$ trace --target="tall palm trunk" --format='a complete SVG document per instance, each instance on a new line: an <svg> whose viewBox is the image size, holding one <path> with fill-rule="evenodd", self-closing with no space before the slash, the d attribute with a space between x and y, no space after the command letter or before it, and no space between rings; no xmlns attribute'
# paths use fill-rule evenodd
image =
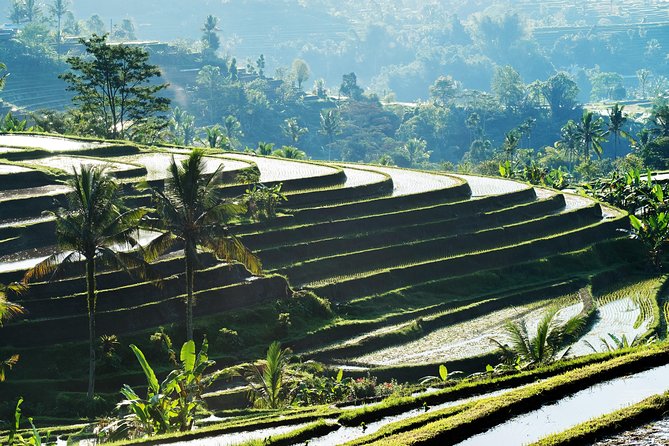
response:
<svg viewBox="0 0 669 446"><path fill-rule="evenodd" d="M95 319L96 307L96 289L95 266L95 261L93 256L87 258L86 263L87 295L87 302L89 329L89 375L88 390L87 394L88 398L92 398L94 394L95 378L95 366L96 362L95 347L95 339L96 323Z"/></svg>
<svg viewBox="0 0 669 446"><path fill-rule="evenodd" d="M194 260L187 247L185 251L186 273L187 294L186 299L186 327L187 341L193 340L193 310L194 270ZM185 245L188 246L188 241Z"/></svg>

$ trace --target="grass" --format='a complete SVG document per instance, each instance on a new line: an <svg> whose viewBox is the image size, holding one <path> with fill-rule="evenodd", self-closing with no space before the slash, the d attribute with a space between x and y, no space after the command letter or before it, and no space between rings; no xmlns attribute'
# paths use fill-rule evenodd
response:
<svg viewBox="0 0 669 446"><path fill-rule="evenodd" d="M510 262L517 258L538 259L555 252L568 251L589 245L616 235L618 228L625 225L624 216L615 219L588 225L575 230L555 233L549 236L513 244L499 248L470 252L448 257L419 262L409 262L400 264L390 268L382 268L352 275L332 277L327 280L305 285L320 295L334 300L349 299L425 280L437 274L457 274L466 271L488 269L501 263Z"/></svg>
<svg viewBox="0 0 669 446"><path fill-rule="evenodd" d="M653 396L633 405L585 422L560 433L548 436L532 444L532 446L574 446L593 443L606 437L614 435L664 417L669 410L669 393Z"/></svg>
<svg viewBox="0 0 669 446"><path fill-rule="evenodd" d="M233 420L199 428L194 431L169 434L140 439L107 443L111 446L142 445L158 445L205 438L231 433L304 423L311 423L296 431L274 438L275 443L269 444L292 444L288 441L298 441L304 437L310 438L314 435L319 435L331 428L321 419L335 416L341 411L322 406L312 409L307 413L300 412L293 414L283 412L267 418L263 417L257 420L249 419Z"/></svg>
<svg viewBox="0 0 669 446"><path fill-rule="evenodd" d="M613 358L625 357L640 352L644 355L648 354L644 348L636 348L612 352L598 353L561 361L534 369L513 374L455 381L453 385L436 392L426 394L386 401L380 404L349 411L343 414L338 420L345 425L354 426L364 422L374 421L386 416L393 415L409 410L422 407L424 403L430 406L482 394L501 389L506 389L532 383L536 381L555 376L590 365L605 362ZM664 356L669 350L665 345L664 349L655 347L651 356L655 355ZM437 370L439 364L435 364L432 369Z"/></svg>
<svg viewBox="0 0 669 446"><path fill-rule="evenodd" d="M434 238L417 235L414 240L403 240L403 236L382 246L359 250L350 252L340 252L329 257L313 257L278 270L289 276L294 283L326 281L335 270L337 274L354 274L359 271L387 267L401 263L416 262L453 256L475 249L483 250L496 248L522 242L532 238L544 237L552 235L555 227L560 227L563 231L580 228L584 223L593 220L586 211L577 210L564 214L557 214L503 226L482 229L478 231L469 232L465 231Z"/></svg>
<svg viewBox="0 0 669 446"><path fill-rule="evenodd" d="M382 446L432 444L454 444L519 414L525 413L540 407L547 401L558 399L602 381L630 373L637 372L665 364L669 361L669 346L664 345L644 349L603 362L588 365L545 380L527 387L511 391L501 396L480 400L470 409L446 418L431 422L410 431L392 435L380 440L372 441L366 444Z"/></svg>

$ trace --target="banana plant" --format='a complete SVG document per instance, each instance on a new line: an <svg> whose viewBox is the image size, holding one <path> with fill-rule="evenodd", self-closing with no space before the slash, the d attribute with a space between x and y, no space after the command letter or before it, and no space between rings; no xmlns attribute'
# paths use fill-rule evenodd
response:
<svg viewBox="0 0 669 446"><path fill-rule="evenodd" d="M27 418L31 428L28 435L23 435L18 432L21 424L22 410L21 406L24 398L20 397L16 405L13 419L8 432L7 442L8 446L40 446L48 443L50 435L47 433L47 438L43 440L41 435L35 426L32 418Z"/></svg>
<svg viewBox="0 0 669 446"><path fill-rule="evenodd" d="M205 371L216 363L208 358L208 343L205 338L198 353L193 340L183 343L180 353L180 367L170 372L162 382L159 381L153 369L140 349L135 345L130 345L145 375L147 382L147 393L145 398L140 397L134 389L127 385L122 386L121 393L125 399L116 407L120 410L126 412L125 416L108 426L103 434L110 439L116 439L120 436L133 436L152 435L178 431L188 431L193 428L197 409L205 406L201 393L225 372L221 371L205 376Z"/></svg>

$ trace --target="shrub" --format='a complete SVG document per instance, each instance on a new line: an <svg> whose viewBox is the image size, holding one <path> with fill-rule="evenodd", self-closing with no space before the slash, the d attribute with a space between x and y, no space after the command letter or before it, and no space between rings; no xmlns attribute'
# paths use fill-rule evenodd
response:
<svg viewBox="0 0 669 446"><path fill-rule="evenodd" d="M237 331L223 327L218 331L218 335L217 339L220 344L227 347L240 347L242 344L242 342Z"/></svg>

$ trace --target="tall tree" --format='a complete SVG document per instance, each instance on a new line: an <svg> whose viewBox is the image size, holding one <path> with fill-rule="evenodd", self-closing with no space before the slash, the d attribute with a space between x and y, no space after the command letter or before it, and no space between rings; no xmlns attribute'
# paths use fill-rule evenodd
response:
<svg viewBox="0 0 669 446"><path fill-rule="evenodd" d="M24 0L23 3L24 10L25 20L30 23L37 20L40 16L42 11L41 4L34 0Z"/></svg>
<svg viewBox="0 0 669 446"><path fill-rule="evenodd" d="M458 83L450 76L440 76L429 89L431 98L434 103L439 106L444 107L448 106L456 97L460 87Z"/></svg>
<svg viewBox="0 0 669 446"><path fill-rule="evenodd" d="M56 235L59 251L45 259L26 273L24 283L44 277L53 272L52 278L67 264L83 259L87 288L86 301L87 307L89 339L89 366L88 397L93 398L95 385L96 333L96 310L97 298L96 271L99 266L106 265L126 270L139 268L145 265L135 253L115 251L116 247L137 247L138 243L135 237L139 223L146 213L146 208L125 209L121 197L121 186L99 166L82 165L80 172L75 171L67 183L73 190L68 196L68 206L52 213L56 220Z"/></svg>
<svg viewBox="0 0 669 446"><path fill-rule="evenodd" d="M617 154L619 142L619 137L621 136L625 137L628 134L624 131L623 127L627 120L627 117L623 114L624 106L617 103L608 111L609 121L608 128L608 132L613 135L614 139L614 159L617 158Z"/></svg>
<svg viewBox="0 0 669 446"><path fill-rule="evenodd" d="M560 72L550 77L546 82L539 83L539 89L541 94L550 108L551 113L554 117L558 117L565 111L571 110L574 107L579 90L577 85L567 73Z"/></svg>
<svg viewBox="0 0 669 446"><path fill-rule="evenodd" d="M193 144L196 134L195 117L179 107L175 107L169 120L169 130L172 137L172 142L175 144L188 146Z"/></svg>
<svg viewBox="0 0 669 446"><path fill-rule="evenodd" d="M573 170L574 161L576 160L582 149L582 142L578 133L578 125L573 120L569 120L561 129L561 136L560 140L556 142L556 147L564 149L567 155L570 171Z"/></svg>
<svg viewBox="0 0 669 446"><path fill-rule="evenodd" d="M169 169L169 176L163 190L152 189L157 211L161 218L159 226L165 232L149 244L146 249L147 253L155 255L172 247L179 242L183 245L186 277L186 340L193 340L193 307L195 302L194 291L195 270L198 264L198 248L202 247L229 261L235 260L241 262L254 274L261 274L260 260L250 251L229 230L227 223L233 216L243 212L241 205L221 198L218 194L222 171L221 164L212 175L204 173L205 162L203 149L194 149L186 159L180 162L172 159Z"/></svg>
<svg viewBox="0 0 669 446"><path fill-rule="evenodd" d="M521 136L519 132L515 130L511 130L505 134L504 140L502 148L505 154L506 161L509 163L513 163L514 156L520 142Z"/></svg>
<svg viewBox="0 0 669 446"><path fill-rule="evenodd" d="M362 99L363 91L361 87L357 85L357 78L356 73L352 72L351 73L342 75L342 83L339 90L340 94L342 94L354 100L358 101Z"/></svg>
<svg viewBox="0 0 669 446"><path fill-rule="evenodd" d="M73 100L83 115L91 123L90 130L100 136L114 138L132 137L150 126L165 126L167 121L163 113L167 111L170 100L157 94L167 88L167 84L154 84L154 79L160 77L159 67L148 63L149 55L145 49L120 44L116 45L108 45L106 36L93 35L90 39L79 39L85 48L88 57L75 56L67 59L72 71L58 76L69 84L67 90L75 92Z"/></svg>
<svg viewBox="0 0 669 446"><path fill-rule="evenodd" d="M206 17L202 30L203 34L201 39L204 45L205 49L212 52L216 52L220 47L220 39L217 33L221 30L218 27L219 19L211 14Z"/></svg>
<svg viewBox="0 0 669 446"><path fill-rule="evenodd" d="M9 11L8 16L12 23L17 25L21 23L26 20L26 13L24 3L22 0L12 0Z"/></svg>
<svg viewBox="0 0 669 446"><path fill-rule="evenodd" d="M586 110L577 126L577 135L581 140L585 158L589 161L591 149L600 159L603 151L602 143L606 141L606 133L603 120L601 117L595 119L593 112Z"/></svg>
<svg viewBox="0 0 669 446"><path fill-rule="evenodd" d="M57 32L56 36L58 49L58 53L60 53L60 48L62 41L62 18L69 12L69 8L70 4L69 0L53 0L53 3L49 7L50 13L52 17L56 19L57 25Z"/></svg>
<svg viewBox="0 0 669 446"><path fill-rule="evenodd" d="M660 103L655 105L652 110L650 119L651 123L654 127L652 130L655 135L660 136L669 136L669 105L665 103Z"/></svg>
<svg viewBox="0 0 669 446"><path fill-rule="evenodd" d="M240 141L244 135L241 124L237 118L233 115L229 115L224 119L223 124L223 128L231 146L237 149L240 145Z"/></svg>
<svg viewBox="0 0 669 446"><path fill-rule="evenodd" d="M646 69L640 69L636 71L636 76L638 81L640 98L642 99L646 98L646 89L649 79L652 74L650 70Z"/></svg>
<svg viewBox="0 0 669 446"><path fill-rule="evenodd" d="M519 73L510 65L496 67L491 84L492 91L501 103L510 111L518 111L522 105L526 95L526 88Z"/></svg>
<svg viewBox="0 0 669 446"><path fill-rule="evenodd" d="M322 110L320 113L320 128L319 133L323 135L328 137L328 142L333 143L336 135L341 133L341 117L336 109L330 109L328 110Z"/></svg>
<svg viewBox="0 0 669 446"><path fill-rule="evenodd" d="M311 74L310 69L308 65L304 60L300 59L294 59L292 66L292 73L297 84L298 89L302 91L302 84L308 80Z"/></svg>

